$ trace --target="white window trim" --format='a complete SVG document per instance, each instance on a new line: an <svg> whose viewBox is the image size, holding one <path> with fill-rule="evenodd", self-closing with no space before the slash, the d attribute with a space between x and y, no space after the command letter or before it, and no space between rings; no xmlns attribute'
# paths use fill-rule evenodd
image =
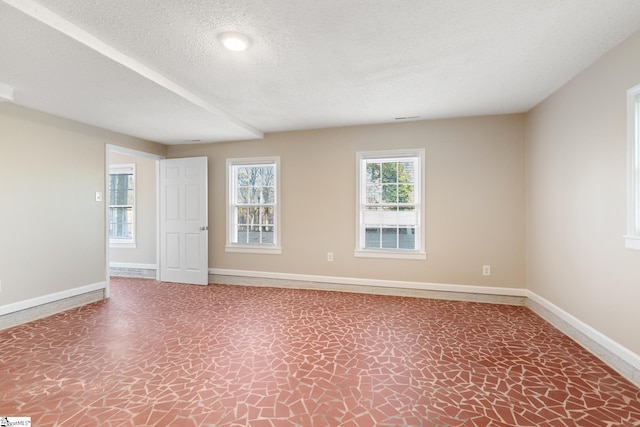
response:
<svg viewBox="0 0 640 427"><path fill-rule="evenodd" d="M627 234L624 236L626 248L631 249L640 250L640 85L639 85L627 91L627 128L628 150L628 174L627 197Z"/></svg>
<svg viewBox="0 0 640 427"><path fill-rule="evenodd" d="M227 172L226 199L227 203L226 216L226 241L225 252L236 253L243 253L266 254L279 255L282 253L281 238L281 228L280 213L281 209L280 194L280 156L271 156L269 157L237 158L227 159L226 164ZM271 245L255 245L236 243L232 242L231 238L235 230L235 226L233 222L234 214L234 206L232 202L232 198L235 184L233 177L233 166L244 165L254 165L257 164L275 164L276 176L275 201L275 244Z"/></svg>
<svg viewBox="0 0 640 427"><path fill-rule="evenodd" d="M353 255L358 258L378 258L393 259L416 260L426 260L425 219L425 149L408 149L406 150L393 150L358 152L356 154L356 231L355 238L356 248ZM364 211L362 208L364 201L362 191L362 182L366 181L365 172L362 167L362 161L374 158L399 158L408 156L417 157L420 169L418 178L415 183L418 187L416 190L416 203L419 208L418 222L416 233L416 244L418 249L414 250L400 249L393 250L385 249L364 249L361 234L361 223L363 219Z"/></svg>
<svg viewBox="0 0 640 427"><path fill-rule="evenodd" d="M109 175L121 173L132 173L134 184L134 202L132 210L133 210L132 238L128 239L110 238L109 241L109 247L116 249L133 249L137 247L136 238L137 208L136 210L137 200L137 180L135 163L128 164L115 164L109 165ZM109 207L111 206L111 202L109 199Z"/></svg>

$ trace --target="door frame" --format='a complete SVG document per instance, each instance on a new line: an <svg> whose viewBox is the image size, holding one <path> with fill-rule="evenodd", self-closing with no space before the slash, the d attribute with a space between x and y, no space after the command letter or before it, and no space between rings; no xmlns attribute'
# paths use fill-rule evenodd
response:
<svg viewBox="0 0 640 427"><path fill-rule="evenodd" d="M110 254L109 231L108 223L109 219L109 193L108 189L110 158L110 153L116 153L153 160L155 161L156 186L156 204L155 208L156 218L156 253L155 257L156 269L156 280L159 280L160 274L160 249L159 245L160 233L160 226L159 222L160 208L159 192L160 192L159 182L160 174L159 161L167 158L163 156L142 151L112 144L105 144L105 181L103 193L104 206L105 236L105 264L106 268L105 287L105 298L109 298L110 294Z"/></svg>

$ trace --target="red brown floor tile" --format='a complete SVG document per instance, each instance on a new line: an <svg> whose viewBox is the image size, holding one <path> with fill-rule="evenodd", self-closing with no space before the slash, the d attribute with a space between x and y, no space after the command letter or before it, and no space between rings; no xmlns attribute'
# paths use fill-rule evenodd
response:
<svg viewBox="0 0 640 427"><path fill-rule="evenodd" d="M524 307L320 291L214 285L203 287L155 282L151 280L113 278L112 298L0 332L0 416L30 416L35 426L374 426L602 426L640 426L640 390L563 334Z"/></svg>

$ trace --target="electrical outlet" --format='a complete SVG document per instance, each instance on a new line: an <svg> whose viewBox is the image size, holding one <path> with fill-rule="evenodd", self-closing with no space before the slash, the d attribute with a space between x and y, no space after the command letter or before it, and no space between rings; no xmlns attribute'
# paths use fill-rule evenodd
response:
<svg viewBox="0 0 640 427"><path fill-rule="evenodd" d="M102 192L96 192L95 195L95 200L96 202L100 202L104 199L103 198Z"/></svg>
<svg viewBox="0 0 640 427"><path fill-rule="evenodd" d="M482 275L485 276L490 276L491 274L491 269L490 265L483 265L482 270Z"/></svg>
<svg viewBox="0 0 640 427"><path fill-rule="evenodd" d="M332 262L334 261L334 256L333 252L328 252L327 255L327 261Z"/></svg>

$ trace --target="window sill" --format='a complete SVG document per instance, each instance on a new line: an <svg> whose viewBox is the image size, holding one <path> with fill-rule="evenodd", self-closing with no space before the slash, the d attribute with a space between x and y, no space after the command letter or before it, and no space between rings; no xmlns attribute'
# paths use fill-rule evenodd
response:
<svg viewBox="0 0 640 427"><path fill-rule="evenodd" d="M428 255L424 252L412 251L399 251L377 250L354 250L354 256L358 258L375 258L394 259L417 260L426 260Z"/></svg>
<svg viewBox="0 0 640 427"><path fill-rule="evenodd" d="M245 253L264 254L279 255L282 253L282 249L279 247L268 247L245 245L227 245L225 248L225 252L238 253Z"/></svg>
<svg viewBox="0 0 640 427"><path fill-rule="evenodd" d="M640 250L640 236L629 235L625 235L624 237L625 241L625 247L629 249L638 250Z"/></svg>
<svg viewBox="0 0 640 427"><path fill-rule="evenodd" d="M128 242L110 241L109 246L110 248L117 249L135 249L136 247L136 243L134 242Z"/></svg>

